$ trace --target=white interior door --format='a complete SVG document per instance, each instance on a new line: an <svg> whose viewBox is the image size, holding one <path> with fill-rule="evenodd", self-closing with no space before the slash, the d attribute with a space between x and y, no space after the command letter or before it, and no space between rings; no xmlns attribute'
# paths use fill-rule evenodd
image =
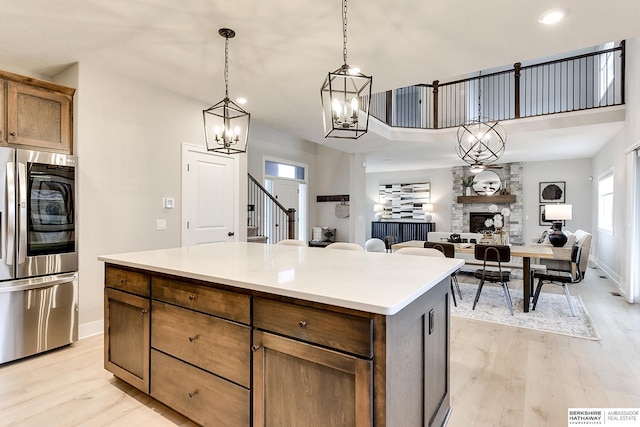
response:
<svg viewBox="0 0 640 427"><path fill-rule="evenodd" d="M287 209L292 208L296 210L296 220L299 210L299 193L298 189L299 185L297 181L278 179L273 179L273 193L278 201Z"/></svg>
<svg viewBox="0 0 640 427"><path fill-rule="evenodd" d="M208 153L202 147L183 145L183 153L182 194L183 194L182 213L183 224L182 246L190 246L207 243L234 241L236 210L234 199L234 191L235 164L233 158Z"/></svg>

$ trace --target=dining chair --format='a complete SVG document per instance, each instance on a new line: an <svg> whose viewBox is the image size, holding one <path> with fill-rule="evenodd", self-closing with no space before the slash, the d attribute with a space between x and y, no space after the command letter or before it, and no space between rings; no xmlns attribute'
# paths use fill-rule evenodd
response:
<svg viewBox="0 0 640 427"><path fill-rule="evenodd" d="M480 279L479 285L477 290L472 309L475 310L477 304L485 281L495 283L499 283L502 287L507 305L511 315L514 315L513 307L511 297L507 283L510 281L510 271L502 271L502 263L509 262L511 257L510 247L505 245L492 245L476 244L474 250L474 258L483 262L483 267L474 271L474 277ZM497 271L491 267L496 266L488 266L487 262L497 263Z"/></svg>
<svg viewBox="0 0 640 427"><path fill-rule="evenodd" d="M429 248L436 249L443 253L447 258L455 258L455 246L453 243L437 242L432 242L426 241L424 244L424 248ZM458 293L458 296L461 300L461 292L458 280L457 275L460 270L460 268L451 274L451 288L452 294L454 291L454 283L456 289ZM454 305L456 305L455 295L453 295L454 301Z"/></svg>
<svg viewBox="0 0 640 427"><path fill-rule="evenodd" d="M343 242L334 242L325 247L327 248L326 249L349 250L354 251L364 251L364 249L359 245L355 243Z"/></svg>
<svg viewBox="0 0 640 427"><path fill-rule="evenodd" d="M406 248L401 248L395 251L395 254L406 255L416 255L436 257L444 258L445 254L441 251L437 249L433 248L405 247ZM453 287L453 283L450 278L451 293L455 308L457 307L457 303Z"/></svg>
<svg viewBox="0 0 640 427"><path fill-rule="evenodd" d="M568 284L580 282L581 278L580 277L576 278L571 270L555 270L547 268L547 271L538 271L534 273L533 278L539 280L533 299L532 310L535 310L542 287L546 283L552 283L563 287L569 306L572 316L576 317L575 308L569 291ZM571 264L579 265L580 263L582 247L578 244L572 245L571 260Z"/></svg>
<svg viewBox="0 0 640 427"><path fill-rule="evenodd" d="M392 251L392 245L398 243L398 239L397 236L393 235L387 235L383 238L387 251L387 252L391 253Z"/></svg>
<svg viewBox="0 0 640 427"><path fill-rule="evenodd" d="M366 252L387 252L386 246L383 240L382 240L378 238L371 238L366 241L364 247Z"/></svg>
<svg viewBox="0 0 640 427"><path fill-rule="evenodd" d="M308 246L306 242L300 240L292 239L284 239L277 242L278 245L297 246L302 247L306 247Z"/></svg>

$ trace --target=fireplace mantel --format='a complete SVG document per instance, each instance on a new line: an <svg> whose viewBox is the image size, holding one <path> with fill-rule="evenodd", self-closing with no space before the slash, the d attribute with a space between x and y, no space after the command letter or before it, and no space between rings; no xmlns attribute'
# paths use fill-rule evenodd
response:
<svg viewBox="0 0 640 427"><path fill-rule="evenodd" d="M516 203L516 195L499 195L483 196L480 195L476 196L457 196L457 203L474 203L497 204L509 204Z"/></svg>

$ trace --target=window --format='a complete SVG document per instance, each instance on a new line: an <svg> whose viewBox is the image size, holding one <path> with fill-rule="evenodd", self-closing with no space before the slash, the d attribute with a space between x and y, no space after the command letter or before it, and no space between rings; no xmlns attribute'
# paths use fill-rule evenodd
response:
<svg viewBox="0 0 640 427"><path fill-rule="evenodd" d="M300 180L305 180L305 168L301 166L291 165L274 161L265 160L265 175L283 178L286 178Z"/></svg>
<svg viewBox="0 0 640 427"><path fill-rule="evenodd" d="M604 231L613 232L613 203L614 189L613 172L608 172L599 177L598 188L598 229Z"/></svg>

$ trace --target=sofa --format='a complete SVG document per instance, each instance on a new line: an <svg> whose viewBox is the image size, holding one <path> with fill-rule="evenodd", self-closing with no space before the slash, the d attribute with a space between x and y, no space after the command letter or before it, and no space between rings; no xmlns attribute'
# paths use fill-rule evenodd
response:
<svg viewBox="0 0 640 427"><path fill-rule="evenodd" d="M576 277L576 279L581 280L584 276L587 270L591 244L592 240L592 234L578 228L574 233L564 230L568 238L567 242L563 248L553 248L554 251L568 250L574 244L582 246L581 257L579 265L579 273ZM537 262L548 269L565 270L571 270L571 262L564 260L542 259ZM548 237L543 232L543 236L532 239L532 243L548 244Z"/></svg>

